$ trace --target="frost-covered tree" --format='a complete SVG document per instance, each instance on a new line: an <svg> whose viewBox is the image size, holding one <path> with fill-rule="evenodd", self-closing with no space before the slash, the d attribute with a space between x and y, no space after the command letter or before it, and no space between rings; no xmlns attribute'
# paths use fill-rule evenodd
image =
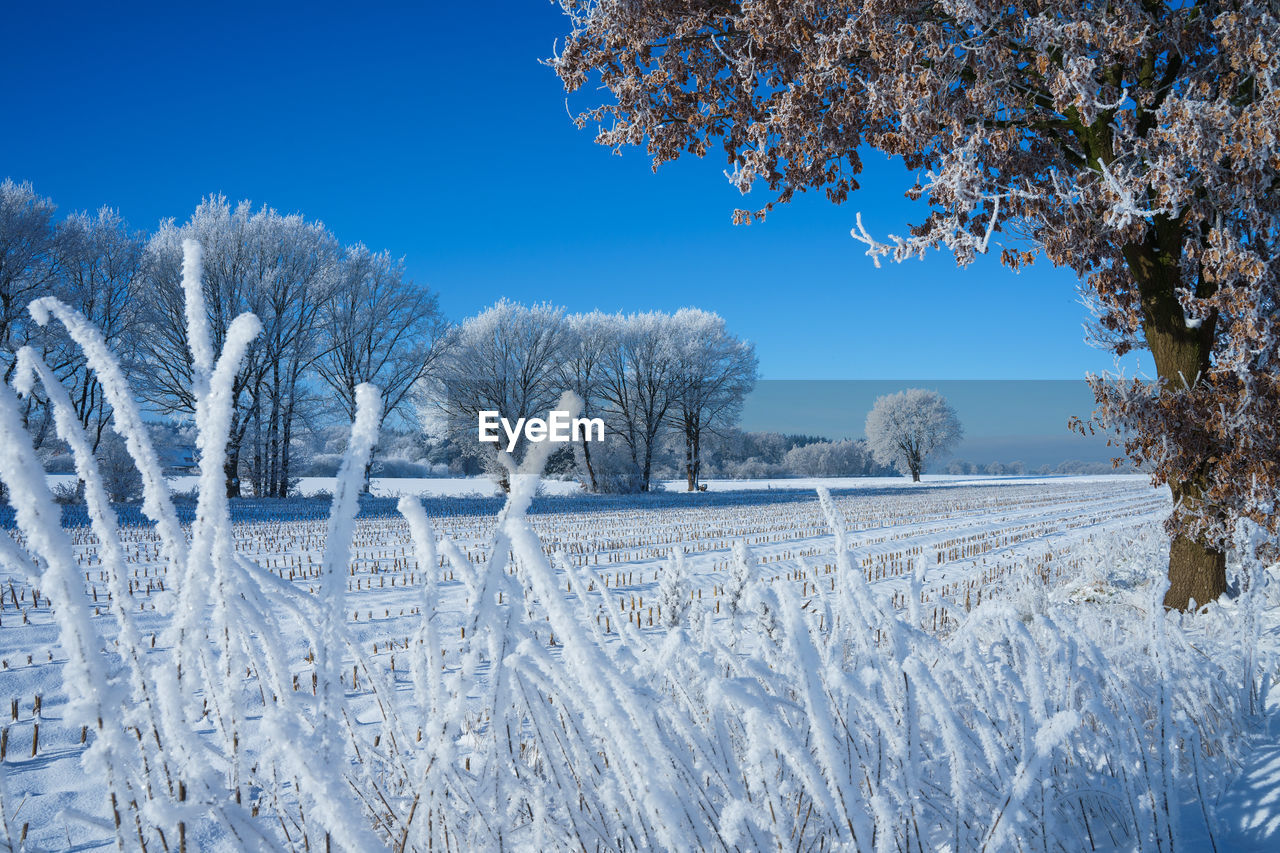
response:
<svg viewBox="0 0 1280 853"><path fill-rule="evenodd" d="M680 400L680 352L676 343L672 316L659 312L645 312L629 315L621 320L619 332L607 353L601 393L608 411L610 428L626 445L639 491L649 491L653 465L663 431L669 426L669 414Z"/></svg>
<svg viewBox="0 0 1280 853"><path fill-rule="evenodd" d="M47 294L53 281L55 240L54 217L56 206L50 199L37 195L29 183L18 184L6 178L0 185L0 370L5 383L11 380L16 364L14 353L30 341L33 329L25 308L31 299ZM23 401L23 426L31 427L36 445L42 446L49 431L49 419L41 396L33 394Z"/></svg>
<svg viewBox="0 0 1280 853"><path fill-rule="evenodd" d="M963 430L954 410L942 395L935 391L915 388L879 397L867 417L865 428L868 445L875 460L883 464L893 464L904 473L910 473L914 481L919 481L929 457L953 447L963 435Z"/></svg>
<svg viewBox="0 0 1280 853"><path fill-rule="evenodd" d="M740 339L728 331L724 319L717 314L694 308L684 308L676 312L671 321L678 351L678 363L674 381L678 397L673 413L675 428L682 434L684 449L684 465L688 491L697 490L703 462L702 451L704 437L731 426L737 421L743 401L756 383L758 362L753 344Z"/></svg>
<svg viewBox="0 0 1280 853"><path fill-rule="evenodd" d="M620 334L621 322L618 317L595 311L590 313L573 315L567 318L568 332L560 369L559 384L562 389L573 391L582 401L582 417L594 417L601 398L606 369L606 359L613 343ZM584 437L578 447L586 477L586 484L592 492L600 491L600 482L592 462L591 442Z"/></svg>
<svg viewBox="0 0 1280 853"><path fill-rule="evenodd" d="M117 212L105 207L94 216L77 212L61 222L54 223L55 204L33 192L31 186L6 180L0 187L0 360L7 378L12 378L13 355L23 344L33 344L67 387L81 426L89 432L94 448L100 442L109 416L100 385L86 366L84 357L62 331L37 328L30 320L26 306L37 297L54 295L86 316L101 330L109 345L127 352L132 349L130 336L136 327L138 285L142 264L142 237L129 229ZM24 400L24 415L36 432L37 444L42 442L47 421L44 394L34 392Z"/></svg>
<svg viewBox="0 0 1280 853"><path fill-rule="evenodd" d="M25 341L25 333L30 327L26 309L29 301L46 292L53 278L55 239L54 216L57 207L52 201L36 194L29 183L18 184L7 178L0 185L0 357L3 361L4 380L8 381L12 376L14 361L13 354Z"/></svg>
<svg viewBox="0 0 1280 853"><path fill-rule="evenodd" d="M389 416L406 414L417 391L437 365L445 348L448 325L439 308L437 295L428 288L405 277L403 261L393 260L388 252L372 252L361 243L346 249L338 266L335 286L330 290L319 317L320 353L315 362L315 371L334 399L345 420L353 419L357 407L356 390L364 382L379 388L383 399L379 427Z"/></svg>
<svg viewBox="0 0 1280 853"><path fill-rule="evenodd" d="M319 308L334 280L336 243L323 225L265 207L255 211L247 200L232 207L222 195L205 198L185 225L165 220L148 244L148 271L143 294L146 328L140 347L142 367L137 384L137 392L163 412L191 416L196 405L192 390L192 365L181 280L182 240L195 239L204 249L203 297L215 349L222 347L233 319L245 311L255 313L263 323L263 332L250 346L231 387L233 409L224 470L228 496L239 496L243 448L247 439L253 438L255 485L267 494L282 494L287 489L292 431L304 372L316 355L316 329Z"/></svg>
<svg viewBox="0 0 1280 853"><path fill-rule="evenodd" d="M553 65L570 90L602 83L614 100L580 114L578 123L599 122L598 141L612 147L643 143L657 163L719 149L727 156L732 181L744 192L762 180L777 196L756 212L738 211L738 220L751 220L803 190L820 189L838 203L855 190L868 147L895 156L923 178L907 194L928 200L932 212L904 238L877 239L858 224L854 232L873 257L908 258L945 246L964 264L999 244L1005 265L1018 269L1040 255L1082 277L1105 344L1118 353L1149 348L1160 381L1152 386L1094 378L1093 385L1105 422L1124 426L1126 451L1174 491L1168 607L1212 600L1226 590L1225 545L1232 519L1243 514L1276 529L1275 496L1280 477L1280 383L1273 368L1280 353L1280 232L1277 228L1280 170L1280 67L1274 60L1280 22L1274 3L1257 0L1125 0L1107 3L1029 2L871 2L637 3L561 0L573 28Z"/></svg>
<svg viewBox="0 0 1280 853"><path fill-rule="evenodd" d="M260 292L254 293L252 307L264 326L259 340L261 370L250 388L251 458L248 469L256 496L287 497L293 473L292 457L297 423L311 400L303 379L325 345L320 330L321 310L341 283L337 275L338 242L322 223L308 221L298 214L283 216L265 207L250 222L258 233L249 245L255 269L261 271Z"/></svg>
<svg viewBox="0 0 1280 853"><path fill-rule="evenodd" d="M593 312L571 316L551 305L524 306L504 300L453 329L428 389L420 397L420 414L443 435L487 459L489 470L504 482L493 443L476 447L477 416L480 411L496 411L509 420L545 415L563 391L571 391L581 400L583 417L600 417L606 424L606 441L579 441L572 451L585 486L593 491L622 492L648 491L653 477L671 475L664 465L669 446L678 438L693 488L697 480L703 439L730 430L755 379L756 360L753 346L732 335L718 315L691 307L672 314L655 311L628 315Z"/></svg>
<svg viewBox="0 0 1280 853"><path fill-rule="evenodd" d="M514 425L518 418L545 417L561 397L560 372L570 331L562 309L546 303L527 306L503 299L479 314L464 321L450 333L428 404L446 417L446 433L485 459L489 470L504 488L509 485L505 469L497 463L497 444L479 444L477 435L478 415L480 411L496 411ZM521 441L513 455L520 460L527 449Z"/></svg>
<svg viewBox="0 0 1280 853"><path fill-rule="evenodd" d="M57 225L53 250L54 265L52 292L96 326L109 347L118 352L131 353L136 349L142 312L140 294L144 269L145 237L129 228L117 211L104 207L94 215L75 213ZM58 329L45 334L45 360L67 388L75 412L95 451L100 446L111 415L102 386L79 347Z"/></svg>
<svg viewBox="0 0 1280 853"><path fill-rule="evenodd" d="M382 419L403 411L421 381L428 376L441 357L448 326L440 310L437 295L428 288L406 278L403 262L393 259L388 252L372 252L361 243L346 249L340 265L338 285L334 288L322 315L323 353L316 363L317 374L334 394L345 419L353 419L356 407L356 389L362 382L377 386L383 395Z"/></svg>

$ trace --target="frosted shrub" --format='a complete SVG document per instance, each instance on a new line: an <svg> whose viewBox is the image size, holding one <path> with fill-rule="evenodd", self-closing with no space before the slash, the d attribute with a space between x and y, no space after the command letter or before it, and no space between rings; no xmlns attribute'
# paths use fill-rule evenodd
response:
<svg viewBox="0 0 1280 853"><path fill-rule="evenodd" d="M725 602L730 617L736 617L745 605L744 601L754 578L755 561L744 541L740 540L733 543L729 576L724 588Z"/></svg>
<svg viewBox="0 0 1280 853"><path fill-rule="evenodd" d="M416 553L417 628L396 647L400 670L373 663L351 633L347 595L361 479L378 434L379 394L362 386L315 580L300 586L259 566L236 547L221 472L234 370L258 327L252 316L237 318L219 355L211 347L200 294L198 246L187 245L185 283L201 463L195 522L181 529L143 424L114 361L90 326L52 300L36 304L36 319L64 323L102 378L120 434L142 477L144 511L155 523L156 546L173 580L159 642L145 642L129 600L122 539L103 479L66 394L34 351L21 352L14 386L23 393L46 389L60 438L72 448L100 555L113 634L91 616L82 576L8 386L0 386L0 477L13 493L19 534L0 537L0 562L34 581L53 604L72 724L87 727L82 760L100 787L93 842L130 850L729 850L1075 850L1091 846L1170 851L1187 818L1213 827L1212 806L1238 760L1239 737L1262 704L1274 664L1260 644L1263 615L1277 604L1269 569L1252 556L1239 565L1242 595L1193 617L1164 613L1157 584L1127 582L1085 599L1070 585L1030 599L990 598L946 632L926 631L919 613L904 614L867 583L838 508L824 491L819 499L834 542L832 581L806 589L758 578L746 544L734 547L725 594L757 618L738 620L756 641L724 643L710 612L688 631L689 570L678 542L659 575L660 622L651 629L620 617L614 590L570 548L545 549L527 516L551 443L536 445L519 466L502 457L512 490L482 553L466 553L410 498L398 504ZM1095 563L1160 566L1156 539L1097 541ZM440 608L441 584L454 581L462 609ZM0 783L0 818L10 833L15 805ZM1201 816L1179 810L1188 794L1206 805ZM1113 584L1104 570L1090 584Z"/></svg>
<svg viewBox="0 0 1280 853"><path fill-rule="evenodd" d="M432 467L421 462L402 457L386 457L376 461L373 465L371 472L371 476L397 478L417 478L433 476Z"/></svg>
<svg viewBox="0 0 1280 853"><path fill-rule="evenodd" d="M670 628L683 625L691 605L690 588L683 553L677 547L665 562L661 574L658 596L659 606L662 624Z"/></svg>
<svg viewBox="0 0 1280 853"><path fill-rule="evenodd" d="M588 449L582 442L573 442L572 447L577 475L584 488L589 488L593 474L597 492L608 494L636 494L643 491L643 479L630 455L626 444L616 435L606 434L605 440L593 442Z"/></svg>
<svg viewBox="0 0 1280 853"><path fill-rule="evenodd" d="M56 504L63 505L75 505L83 502L83 497L76 482L64 482L51 487L51 495L52 499Z"/></svg>
<svg viewBox="0 0 1280 853"><path fill-rule="evenodd" d="M761 585L756 585L749 590L746 599L747 606L756 614L756 627L761 636L775 644L779 642L782 636L782 629L778 619L778 606L776 597L771 588Z"/></svg>
<svg viewBox="0 0 1280 853"><path fill-rule="evenodd" d="M69 474L74 472L74 458L68 453L56 452L50 453L46 452L40 452L41 461L46 472L50 474Z"/></svg>

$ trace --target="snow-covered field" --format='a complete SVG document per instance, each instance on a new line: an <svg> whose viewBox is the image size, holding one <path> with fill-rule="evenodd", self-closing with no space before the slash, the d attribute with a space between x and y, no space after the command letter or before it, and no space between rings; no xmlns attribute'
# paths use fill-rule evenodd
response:
<svg viewBox="0 0 1280 853"><path fill-rule="evenodd" d="M337 848L651 848L739 848L992 849L1170 848L1172 840L1221 849L1271 849L1280 837L1279 741L1265 737L1265 686L1275 665L1275 590L1255 571L1253 593L1186 621L1155 608L1168 497L1139 478L931 478L915 486L907 480L720 482L702 495L540 497L504 510L472 480L375 483L374 493L421 495L429 525L412 526L390 501L365 501L341 576L324 577L328 501L286 518L242 519L231 528L239 573L216 572L199 617L217 628L208 648L187 650L198 666L177 678L174 583L155 527L124 527L124 609L138 640L126 650L103 545L89 528L70 529L89 627L127 710L101 733L70 722L67 653L47 597L10 565L0 575L0 637L4 820L9 837L37 850L136 847L140 835L177 849L178 827L193 849L323 849L326 833ZM135 740L139 757L103 754ZM834 490L825 508L812 486ZM322 624L326 605L342 624ZM117 792L118 830L107 791Z"/></svg>
<svg viewBox="0 0 1280 853"><path fill-rule="evenodd" d="M772 490L801 490L812 492L821 486L832 490L860 489L922 488L971 484L1014 483L1026 485L1046 484L1064 480L1065 476L1010 476L1006 477L927 474L919 484L905 477L816 478L778 478L749 480L715 479L702 481L709 492ZM404 495L427 497L498 496L501 491L491 478L479 476L448 478L371 478L370 491L374 496L397 497ZM333 492L336 480L331 477L308 477L299 479L298 492L304 496ZM585 495L577 481L548 479L541 482L540 492L552 495ZM1112 483L1120 481L1147 482L1146 475L1099 475L1069 477L1075 483ZM178 493L196 489L198 478L194 476L169 477L170 487ZM687 492L685 480L670 480L660 483L661 490L670 493ZM74 484L75 475L50 475L51 484Z"/></svg>

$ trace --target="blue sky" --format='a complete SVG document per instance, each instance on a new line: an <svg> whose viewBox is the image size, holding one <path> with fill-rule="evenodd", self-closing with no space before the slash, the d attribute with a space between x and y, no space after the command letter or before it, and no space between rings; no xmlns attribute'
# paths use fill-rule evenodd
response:
<svg viewBox="0 0 1280 853"><path fill-rule="evenodd" d="M913 178L877 154L867 154L862 189L839 208L814 194L776 211L764 225L732 226L732 208L763 203L763 188L744 201L725 179L721 160L676 162L654 173L641 149L614 155L572 125L556 75L538 64L567 29L557 7L541 0L490 4L168 4L6 3L2 11L0 175L28 181L67 211L111 204L137 227L150 229L163 217L185 218L204 195L218 192L324 221L346 244L358 241L404 256L411 275L439 290L444 310L456 321L503 296L526 301L551 300L574 310L672 309L691 304L721 312L735 331L756 342L765 378L1072 378L1114 366L1110 355L1085 345L1074 278L1043 263L1017 276L989 258L961 271L946 254L876 270L848 233L858 209L874 234L905 230L913 208L901 195Z"/></svg>

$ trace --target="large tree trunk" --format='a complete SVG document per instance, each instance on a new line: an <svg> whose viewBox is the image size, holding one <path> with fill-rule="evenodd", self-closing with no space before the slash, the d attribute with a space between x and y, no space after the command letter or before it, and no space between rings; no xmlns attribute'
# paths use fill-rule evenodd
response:
<svg viewBox="0 0 1280 853"><path fill-rule="evenodd" d="M695 433L692 429L687 427L685 431L686 435L686 461L687 491L692 492L697 491L698 481L698 473L696 461L697 457L697 438Z"/></svg>
<svg viewBox="0 0 1280 853"><path fill-rule="evenodd" d="M1181 257L1183 232L1176 224L1162 217L1158 219L1147 243L1125 246L1124 253L1127 265L1139 288L1143 311L1143 332L1159 376L1173 390L1191 387L1210 367L1217 317L1208 317L1197 327L1189 327L1176 294L1182 280ZM1169 588L1163 603L1167 608L1186 610L1193 599L1199 606L1215 600L1226 591L1225 552L1218 544L1179 533L1172 539L1168 566ZM1170 484L1175 502L1186 504L1200 501L1201 484L1193 480ZM1205 296L1212 294L1212 283L1201 282L1196 295Z"/></svg>
<svg viewBox="0 0 1280 853"><path fill-rule="evenodd" d="M226 498L237 498L241 496L240 480L238 471L240 450L239 446L229 443L227 449L224 465L224 473L226 488Z"/></svg>
<svg viewBox="0 0 1280 853"><path fill-rule="evenodd" d="M253 420L252 441L252 453L250 466L250 478L254 497L263 497L266 493L266 485L264 443L261 414L256 414Z"/></svg>
<svg viewBox="0 0 1280 853"><path fill-rule="evenodd" d="M239 467L242 447L248 430L249 417L252 413L242 415L238 412L233 412L231 427L228 434L224 464L224 473L226 492L226 498L238 498L242 495L239 473Z"/></svg>
<svg viewBox="0 0 1280 853"><path fill-rule="evenodd" d="M653 450L652 445L655 436L652 434L647 435L642 472L642 482L641 491L646 492L650 492L650 485L652 462L652 454Z"/></svg>
<svg viewBox="0 0 1280 853"><path fill-rule="evenodd" d="M588 474L590 485L590 491L594 493L598 492L598 485L591 461L589 448L590 442L585 436L582 442L581 441L584 463Z"/></svg>
<svg viewBox="0 0 1280 853"><path fill-rule="evenodd" d="M279 400L278 385L271 395L271 404L269 408L265 444L265 467L262 473L263 487L258 493L260 496L277 497L276 490L278 475L279 442L278 437L280 410Z"/></svg>
<svg viewBox="0 0 1280 853"><path fill-rule="evenodd" d="M282 498L289 498L290 483L292 428L292 422L294 415L294 403L291 396L290 402L286 408L284 417L278 492L278 496Z"/></svg>
<svg viewBox="0 0 1280 853"><path fill-rule="evenodd" d="M1184 535L1177 535L1172 540L1170 549L1169 568L1170 585L1164 597L1164 607L1183 611L1189 608L1192 601L1198 606L1214 600L1227 591L1224 550L1209 546Z"/></svg>

